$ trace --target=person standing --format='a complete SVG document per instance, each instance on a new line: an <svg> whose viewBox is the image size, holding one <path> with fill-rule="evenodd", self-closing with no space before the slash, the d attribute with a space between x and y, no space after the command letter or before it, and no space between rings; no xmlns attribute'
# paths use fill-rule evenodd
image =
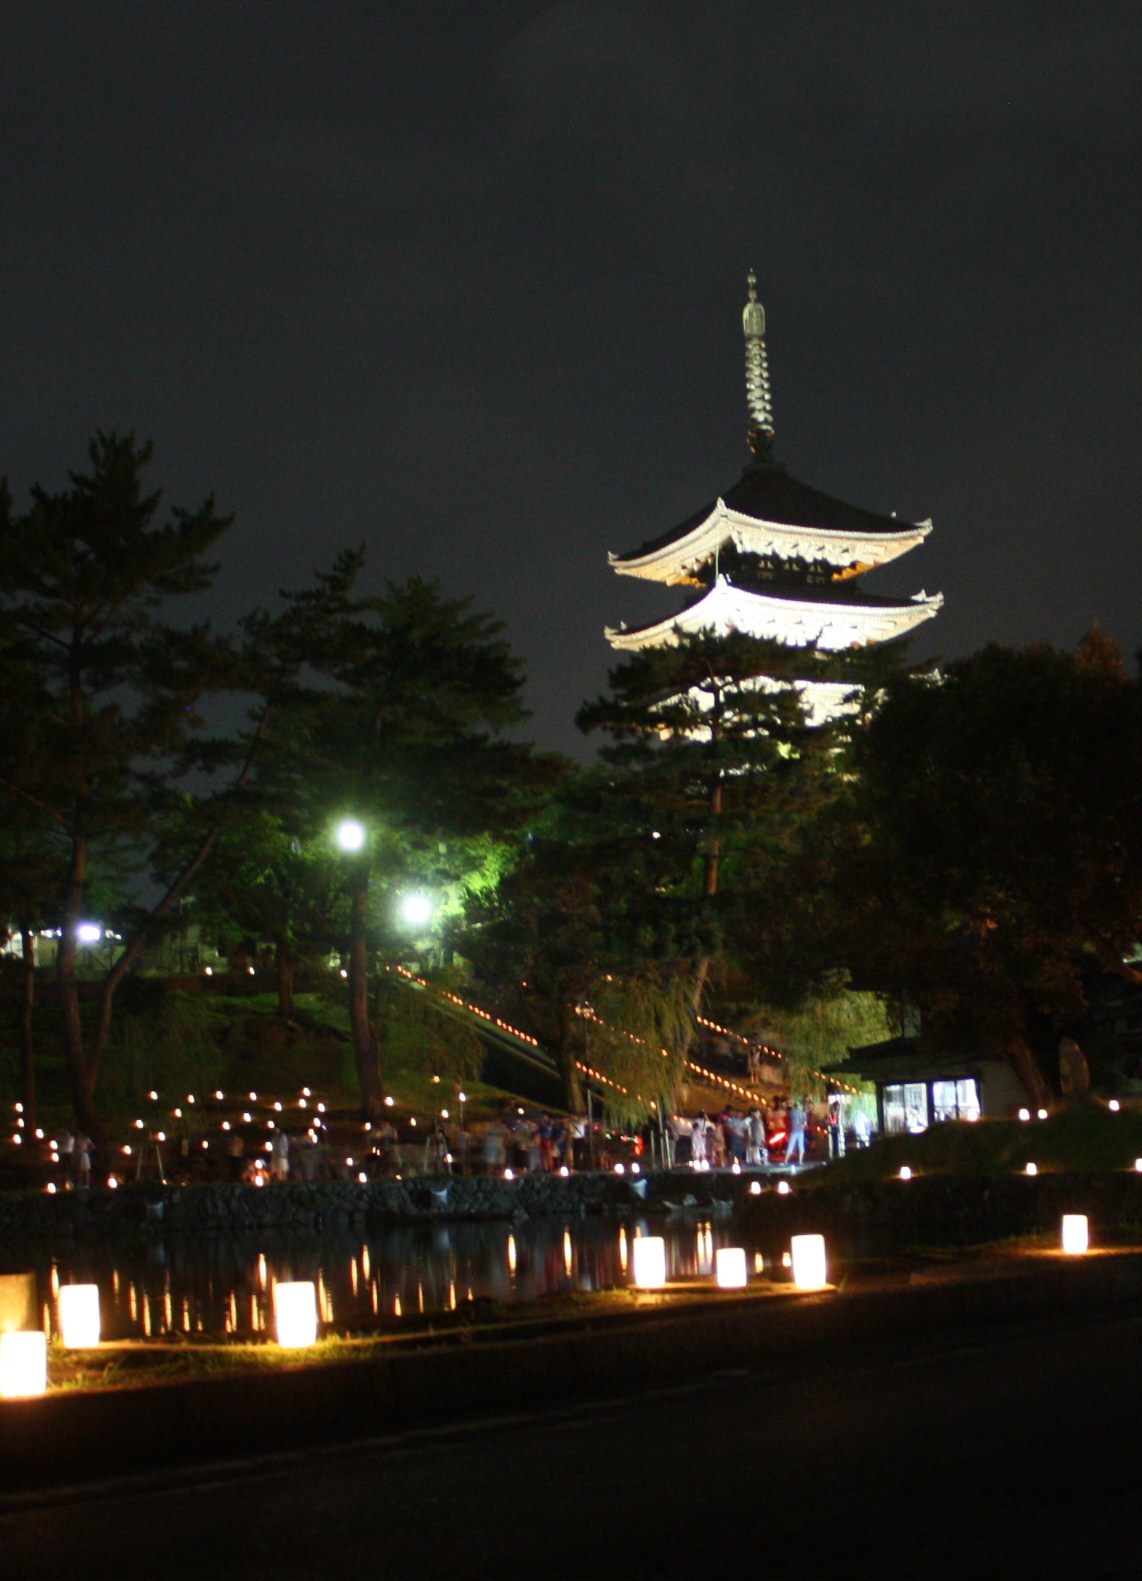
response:
<svg viewBox="0 0 1142 1581"><path fill-rule="evenodd" d="M799 1164L804 1162L806 1112L801 1100L797 1098L792 1101L788 1115L789 1134L785 1154L785 1163L791 1166L794 1162L794 1152L797 1156L796 1161Z"/></svg>

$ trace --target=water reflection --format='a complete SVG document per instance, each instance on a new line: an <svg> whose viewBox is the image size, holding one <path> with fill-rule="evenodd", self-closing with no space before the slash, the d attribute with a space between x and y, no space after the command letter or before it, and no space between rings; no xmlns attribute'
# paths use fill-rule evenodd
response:
<svg viewBox="0 0 1142 1581"><path fill-rule="evenodd" d="M393 1226L369 1235L304 1239L267 1236L254 1240L153 1240L140 1248L100 1247L63 1249L36 1268L42 1297L56 1330L59 1285L90 1282L99 1285L105 1339L150 1338L166 1335L254 1338L269 1334L273 1318L272 1290L275 1282L307 1280L315 1285L321 1322L341 1330L366 1329L396 1317L456 1311L462 1304L487 1300L508 1304L568 1291L591 1292L629 1284L630 1243L640 1233L662 1234L666 1240L668 1276L672 1281L711 1280L718 1247L744 1244L732 1221L697 1220L676 1224L557 1219L541 1221ZM755 1278L762 1276L760 1252L747 1242L747 1260Z"/></svg>

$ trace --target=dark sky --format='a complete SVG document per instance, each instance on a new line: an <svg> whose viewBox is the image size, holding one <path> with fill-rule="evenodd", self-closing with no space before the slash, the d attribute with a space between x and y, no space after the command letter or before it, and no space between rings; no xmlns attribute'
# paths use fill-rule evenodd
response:
<svg viewBox="0 0 1142 1581"><path fill-rule="evenodd" d="M612 662L603 624L659 617L676 602L609 571L605 555L659 533L734 482L746 457L740 309L751 264L767 311L779 457L803 480L868 508L936 521L929 543L878 577L877 591L944 591L946 610L917 640L918 654L962 655L990 640L1073 645L1095 616L1131 654L1142 642L1139 284L1142 279L1142 10L1135 0L837 3L808 0L390 4L371 0L6 0L0 64L0 463L21 500L32 479L57 488L97 427L131 429L156 441L155 481L188 506L210 491L236 516L212 606L221 626L328 564L339 547L368 541L370 581L426 574L502 616L529 669L536 740L583 753L571 718Z"/></svg>

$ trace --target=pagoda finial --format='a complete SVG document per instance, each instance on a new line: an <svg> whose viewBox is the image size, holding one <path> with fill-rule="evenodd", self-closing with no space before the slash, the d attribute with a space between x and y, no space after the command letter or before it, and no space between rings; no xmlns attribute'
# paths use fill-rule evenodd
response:
<svg viewBox="0 0 1142 1581"><path fill-rule="evenodd" d="M751 269L747 277L748 299L743 312L743 332L746 342L745 358L747 406L750 418L748 437L749 448L755 457L767 460L771 458L774 428L765 339L765 312L757 297L755 272Z"/></svg>

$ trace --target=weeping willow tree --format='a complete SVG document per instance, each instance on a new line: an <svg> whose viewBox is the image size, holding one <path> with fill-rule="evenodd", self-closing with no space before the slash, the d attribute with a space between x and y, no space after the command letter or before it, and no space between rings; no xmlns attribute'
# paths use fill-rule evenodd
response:
<svg viewBox="0 0 1142 1581"><path fill-rule="evenodd" d="M784 1052L788 1084L794 1092L808 1096L817 1094L824 1086L824 1068L844 1060L850 1048L886 1040L897 1031L881 995L849 989L839 980L794 1008L760 1007L748 1020L748 1029Z"/></svg>
<svg viewBox="0 0 1142 1581"><path fill-rule="evenodd" d="M689 980L682 973L657 977L608 975L599 981L589 1001L580 1007L584 1036L584 1063L602 1078L607 1113L617 1123L638 1123L674 1108L677 1090L684 1073L686 1052L694 1029Z"/></svg>

